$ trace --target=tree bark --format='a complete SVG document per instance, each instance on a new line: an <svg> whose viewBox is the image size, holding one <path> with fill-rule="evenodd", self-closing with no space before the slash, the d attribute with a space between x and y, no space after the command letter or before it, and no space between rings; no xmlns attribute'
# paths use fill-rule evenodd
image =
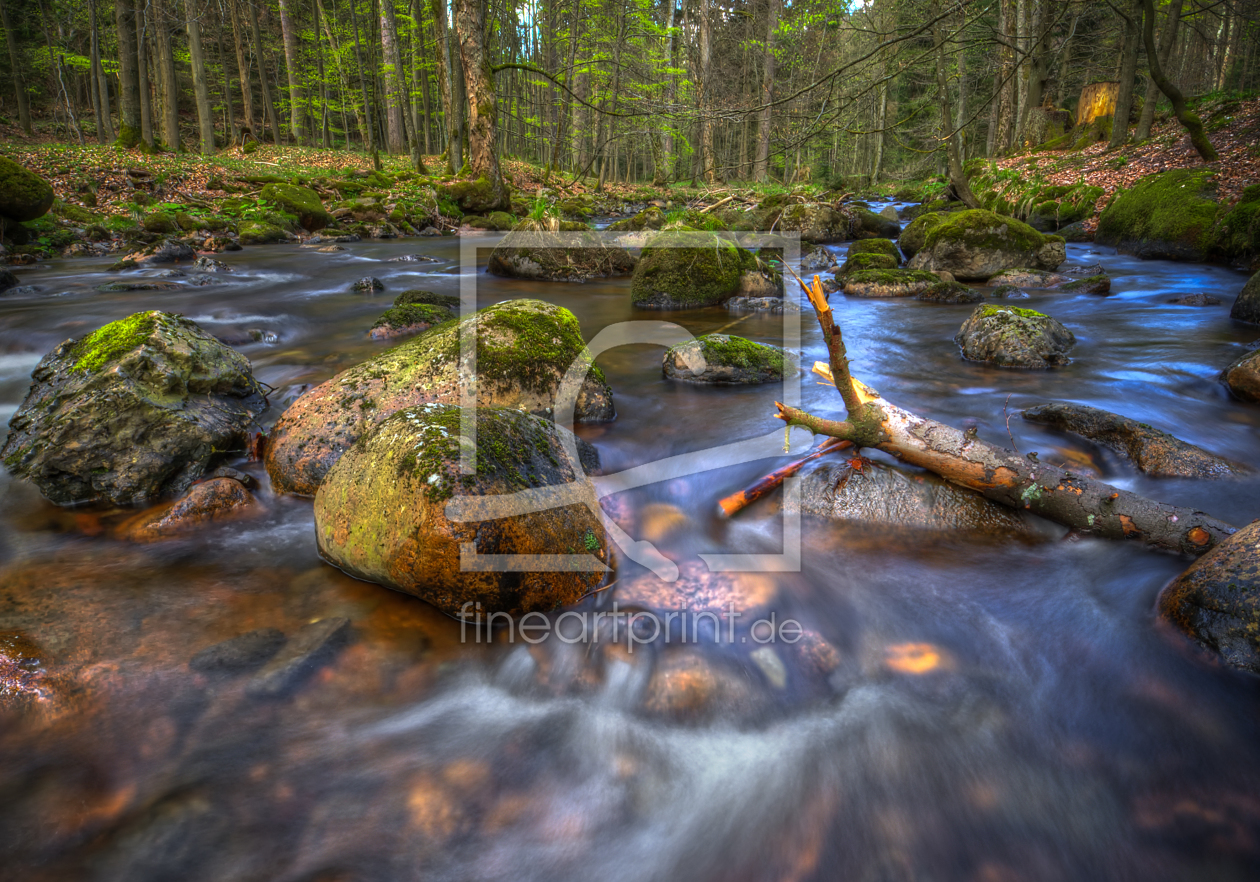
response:
<svg viewBox="0 0 1260 882"><path fill-rule="evenodd" d="M148 150L154 147L153 121L153 106L149 73L148 34L144 12L146 0L134 0L134 33L140 116L140 139ZM125 101L126 85L121 88L120 103L120 127L126 121ZM120 57L123 53L121 47L123 40L120 36ZM117 4L124 3L128 0L116 0ZM122 80L120 63L120 84Z"/></svg>
<svg viewBox="0 0 1260 882"><path fill-rule="evenodd" d="M1139 51L1140 31L1140 11L1135 4L1129 7L1129 14L1124 18L1122 47L1118 78L1119 85L1108 150L1113 150L1123 146L1128 141L1128 127L1132 109L1134 85L1136 75Z"/></svg>
<svg viewBox="0 0 1260 882"><path fill-rule="evenodd" d="M385 76L387 137L386 148L390 154L402 153L406 148L406 140L404 116L404 88L400 87L398 74L401 63L398 42L396 18L392 0L381 0L381 10L379 26Z"/></svg>
<svg viewBox="0 0 1260 882"><path fill-rule="evenodd" d="M447 136L447 147L448 173L457 174L463 168L463 112L461 91L457 84L461 82L462 74L456 64L455 53L451 52L450 28L447 17L445 0L431 0L435 24L440 43L439 74Z"/></svg>
<svg viewBox="0 0 1260 882"><path fill-rule="evenodd" d="M246 59L242 37L242 29L237 5L240 0L226 0L230 14L243 108L245 127L251 137L257 138L256 119L253 101L252 83Z"/></svg>
<svg viewBox="0 0 1260 882"><path fill-rule="evenodd" d="M179 152L181 148L179 128L178 105L179 90L174 63L171 28L171 22L161 0L151 0L154 13L153 19L157 48L157 66L162 85L163 100L162 130L166 148L173 152Z"/></svg>
<svg viewBox="0 0 1260 882"><path fill-rule="evenodd" d="M1151 78L1170 101L1178 120L1188 133L1192 143L1203 160L1209 162L1217 160L1218 155L1206 133L1199 117L1187 108L1184 97L1175 84L1165 76L1160 64L1153 34L1155 13L1152 0L1142 0L1144 13L1143 34Z"/></svg>
<svg viewBox="0 0 1260 882"><path fill-rule="evenodd" d="M712 20L711 0L699 0L699 60L700 68L699 101L701 156L704 180L711 185L719 181L714 148L714 124L710 114L713 88L712 77Z"/></svg>
<svg viewBox="0 0 1260 882"><path fill-rule="evenodd" d="M290 102L290 131L295 142L301 144L307 142L302 107L305 101L304 91L301 82L298 53L297 34L291 20L286 0L278 0L280 21Z"/></svg>
<svg viewBox="0 0 1260 882"><path fill-rule="evenodd" d="M1159 503L1126 491L984 442L975 435L909 412L883 399L879 393L851 377L841 329L836 325L818 280L807 290L828 347L829 373L848 411L844 421L816 417L799 409L776 403L778 418L820 434L883 451L1009 507L1025 510L1067 526L1079 533L1103 538L1135 540L1160 548L1199 556L1235 531L1235 527L1196 510Z"/></svg>
<svg viewBox="0 0 1260 882"><path fill-rule="evenodd" d="M225 133L230 137L229 144L237 144L240 139L240 132L235 114L234 103L232 99L229 68L224 60L223 45L224 39L222 9L215 18L216 34L216 51L217 61L222 77L222 93L225 106L224 110L226 119Z"/></svg>
<svg viewBox="0 0 1260 882"><path fill-rule="evenodd" d="M202 43L199 17L193 0L185 0L186 25L189 42L192 75L202 155L213 155L216 151L213 123L213 113L208 90L206 67Z"/></svg>
<svg viewBox="0 0 1260 882"><path fill-rule="evenodd" d="M957 133L954 128L948 84L944 29L939 19L933 27L935 46L935 67L941 115L941 140L945 142L948 171L951 185L959 199L970 208L979 208L979 202L971 191L962 164ZM938 7L934 2L933 7L934 16Z"/></svg>
<svg viewBox="0 0 1260 882"><path fill-rule="evenodd" d="M5 30L7 46L13 73L13 82L15 90L21 128L26 135L33 135L29 101L22 62L22 58L8 13L7 6L0 0L0 22Z"/></svg>
<svg viewBox="0 0 1260 882"><path fill-rule="evenodd" d="M142 139L141 101L139 74L139 55L135 16L135 9L130 0L116 0L115 9L119 62L119 84L120 124L116 139L120 147L133 148L140 144Z"/></svg>
<svg viewBox="0 0 1260 882"><path fill-rule="evenodd" d="M774 52L780 5L783 0L767 0L767 17L763 57L763 71L760 94L762 107L758 115L757 142L754 162L753 177L757 182L766 183L769 179L769 168L772 109L768 105L772 102L776 63Z"/></svg>
<svg viewBox="0 0 1260 882"><path fill-rule="evenodd" d="M102 67L101 58L99 26L95 0L89 0L90 38L90 57L93 85L95 90L94 105L96 116L98 141L103 144L109 143L115 139L111 116L111 109L107 81ZM134 56L130 61L134 71ZM126 7L126 1L119 4Z"/></svg>
<svg viewBox="0 0 1260 882"><path fill-rule="evenodd" d="M1166 67L1170 58L1179 26L1184 0L1170 0L1158 47L1158 62L1161 68ZM1149 139L1159 95L1159 90L1153 79L1148 76L1145 92L1142 112L1135 134L1135 140L1140 142Z"/></svg>
<svg viewBox="0 0 1260 882"><path fill-rule="evenodd" d="M510 208L510 197L500 171L496 142L497 106L492 72L484 44L486 0L456 0L456 28L470 109L468 132L468 161L474 177L485 177L490 187L489 205L485 208L506 210Z"/></svg>
<svg viewBox="0 0 1260 882"><path fill-rule="evenodd" d="M355 2L350 3L351 16L354 35L356 65L358 72L361 95L363 103L366 126L362 131L366 139L366 147L369 152L375 153L375 126L364 71L364 66L361 49Z"/></svg>
<svg viewBox="0 0 1260 882"><path fill-rule="evenodd" d="M249 10L250 25L255 55L259 69L259 77L261 85L264 109L274 143L279 144L281 139L277 113L270 89L256 7L252 2L245 0Z"/></svg>

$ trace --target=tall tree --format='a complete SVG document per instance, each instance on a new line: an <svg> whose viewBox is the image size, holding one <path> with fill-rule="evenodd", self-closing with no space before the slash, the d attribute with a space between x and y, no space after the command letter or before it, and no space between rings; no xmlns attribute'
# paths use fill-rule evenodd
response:
<svg viewBox="0 0 1260 882"><path fill-rule="evenodd" d="M0 22L5 30L7 47L10 60L21 128L28 136L33 134L28 94L23 69L23 60L5 3L0 0Z"/></svg>
<svg viewBox="0 0 1260 882"><path fill-rule="evenodd" d="M939 7L934 0L931 12L936 20L932 28L935 45L935 68L941 118L941 140L945 147L950 183L959 199L970 208L980 208L979 202L971 192L962 163L958 135L954 127L948 83L944 25L939 18Z"/></svg>
<svg viewBox="0 0 1260 882"><path fill-rule="evenodd" d="M242 28L238 8L238 0L224 0L227 4L233 33L234 44L244 115L244 127L251 137L257 138L256 119L253 101L253 92L249 66L246 59L242 36Z"/></svg>
<svg viewBox="0 0 1260 882"><path fill-rule="evenodd" d="M495 209L510 210L510 196L500 171L497 143L497 100L495 95L493 75L485 45L487 0L456 0L455 21L470 111L468 130L468 160L473 176L487 179L489 192L482 208L487 211Z"/></svg>
<svg viewBox="0 0 1260 882"><path fill-rule="evenodd" d="M211 155L216 152L216 148L213 124L213 113L210 101L204 53L201 38L199 14L194 0L184 0L194 93L202 155Z"/></svg>
<svg viewBox="0 0 1260 882"><path fill-rule="evenodd" d="M298 143L305 143L306 138L303 114L303 107L305 100L304 92L302 87L298 53L297 34L291 18L286 0L279 0L279 13L290 100L290 126L293 139Z"/></svg>
<svg viewBox="0 0 1260 882"><path fill-rule="evenodd" d="M135 8L129 0L115 0L116 35L118 44L120 120L116 143L127 148L133 148L142 143L141 95L140 90L138 45L135 15Z"/></svg>
<svg viewBox="0 0 1260 882"><path fill-rule="evenodd" d="M758 117L757 141L753 175L758 182L766 182L769 177L769 166L772 111L771 104L773 100L776 63L775 54L775 45L781 0L766 0L766 26L762 57L763 68L760 97L762 105Z"/></svg>
<svg viewBox="0 0 1260 882"><path fill-rule="evenodd" d="M1132 110L1134 85L1137 71L1140 41L1141 10L1137 3L1131 1L1115 7L1121 16L1123 24L1123 34L1119 67L1117 96L1111 135L1108 147L1113 150L1125 144L1128 139L1128 126Z"/></svg>
<svg viewBox="0 0 1260 882"><path fill-rule="evenodd" d="M712 101L716 86L712 79L712 0L699 0L699 101L701 154L703 175L705 182L711 184L718 182L718 173L714 148L714 123L712 117Z"/></svg>
<svg viewBox="0 0 1260 882"><path fill-rule="evenodd" d="M167 149L177 152L182 149L179 127L179 111L178 104L179 92L174 60L171 23L163 4L163 0L150 0L150 8L153 15L152 22L156 39L156 56L155 61L162 84L163 105L162 124L163 140Z"/></svg>
<svg viewBox="0 0 1260 882"><path fill-rule="evenodd" d="M1183 0L1171 0L1167 8L1164 24L1160 34L1158 49L1158 62L1161 68L1167 67L1177 34L1184 4ZM1159 90L1153 79L1148 76L1142 111L1134 137L1139 142L1149 139L1159 95Z"/></svg>
<svg viewBox="0 0 1260 882"><path fill-rule="evenodd" d="M147 149L151 150L154 146L153 121L153 112L148 63L148 37L144 12L145 0L134 0L134 36L140 115L140 140ZM122 86L122 98L119 102L123 125L126 120L126 86L120 70L120 82ZM119 37L120 58L125 54L122 49L125 38ZM116 0L116 3L126 3L128 0Z"/></svg>
<svg viewBox="0 0 1260 882"><path fill-rule="evenodd" d="M108 84L102 67L99 28L96 5L96 0L89 0L90 54L91 74L98 141L104 145L114 140Z"/></svg>
<svg viewBox="0 0 1260 882"><path fill-rule="evenodd" d="M1207 135L1200 118L1187 107L1184 97L1179 89L1165 74L1160 63L1154 40L1154 25L1155 13L1152 0L1142 0L1144 17L1143 24L1143 36L1151 78L1170 101L1177 119L1189 134L1192 143L1203 160L1210 162L1218 159L1218 154Z"/></svg>
<svg viewBox="0 0 1260 882"><path fill-rule="evenodd" d="M273 141L278 144L281 140L277 113L270 89L268 72L265 66L263 47L258 20L257 9L254 3L249 0L243 0L248 5L252 39L255 57L258 65L264 110Z"/></svg>

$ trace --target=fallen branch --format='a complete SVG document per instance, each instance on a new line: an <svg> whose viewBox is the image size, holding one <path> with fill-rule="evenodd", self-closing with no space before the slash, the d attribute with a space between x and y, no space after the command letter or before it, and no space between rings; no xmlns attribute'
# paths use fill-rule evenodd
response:
<svg viewBox="0 0 1260 882"><path fill-rule="evenodd" d="M707 213L737 198L736 194L732 194L700 210L699 213Z"/></svg>
<svg viewBox="0 0 1260 882"><path fill-rule="evenodd" d="M816 449L801 459L780 468L764 476L744 489L719 501L719 507L723 516L729 518L780 486L786 478L794 476L808 463L836 450L844 449L853 446L850 442L837 439L829 439Z"/></svg>
<svg viewBox="0 0 1260 882"><path fill-rule="evenodd" d="M844 421L821 418L777 402L778 418L821 434L883 451L1012 508L1024 509L1083 533L1106 538L1138 540L1160 548L1198 555L1236 531L1231 525L1197 510L1164 504L1039 461L1034 453L1024 457L978 439L973 429L965 432L905 410L883 399L879 393L851 377L840 330L835 324L816 275L812 286L802 283L816 312L828 346L829 369L823 373L834 381L848 412Z"/></svg>

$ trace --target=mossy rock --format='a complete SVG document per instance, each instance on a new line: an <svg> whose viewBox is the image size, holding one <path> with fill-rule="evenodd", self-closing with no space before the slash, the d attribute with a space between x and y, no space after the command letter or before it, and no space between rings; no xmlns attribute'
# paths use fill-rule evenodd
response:
<svg viewBox="0 0 1260 882"><path fill-rule="evenodd" d="M310 188L284 183L269 183L261 190L260 197L272 203L288 214L295 216L303 229L312 232L322 229L332 222L332 218L323 205L318 194Z"/></svg>
<svg viewBox="0 0 1260 882"><path fill-rule="evenodd" d="M1216 253L1228 259L1239 259L1255 268L1254 264L1260 259L1260 184L1253 184L1243 190L1240 200L1221 217L1213 248Z"/></svg>
<svg viewBox="0 0 1260 882"><path fill-rule="evenodd" d="M44 358L32 374L33 385L10 423L10 432L0 456L11 473L32 480L47 498L62 506L100 501L129 504L184 490L222 453L241 449L267 402L253 377L248 360L183 317L155 311L140 313L104 326L80 339L65 341Z"/></svg>
<svg viewBox="0 0 1260 882"><path fill-rule="evenodd" d="M164 235L168 235L180 232L180 227L174 214L166 212L156 212L145 216L141 224L146 231Z"/></svg>
<svg viewBox="0 0 1260 882"><path fill-rule="evenodd" d="M1203 647L1219 655L1224 664L1260 675L1260 526L1260 522L1253 522L1222 541L1164 589L1156 602L1161 616L1178 627Z"/></svg>
<svg viewBox="0 0 1260 882"><path fill-rule="evenodd" d="M772 226L776 231L787 233L798 232L802 241L818 244L838 243L855 237L856 219L850 214L835 210L829 205L818 203L794 203L768 213L763 213L760 219L761 229L769 230Z"/></svg>
<svg viewBox="0 0 1260 882"><path fill-rule="evenodd" d="M33 221L47 213L54 203L54 192L52 186L40 176L24 168L6 157L0 156L0 217L19 222Z"/></svg>
<svg viewBox="0 0 1260 882"><path fill-rule="evenodd" d="M851 209L856 217L856 222L853 226L853 231L856 238L861 239L883 239L892 240L898 238L901 232L900 223L896 220L885 217L866 208L858 207Z"/></svg>
<svg viewBox="0 0 1260 882"><path fill-rule="evenodd" d="M901 233L898 243L900 250L909 258L913 257L923 246L926 240L927 233L947 220L948 214L941 212L934 212L919 215Z"/></svg>
<svg viewBox="0 0 1260 882"><path fill-rule="evenodd" d="M782 381L786 370L796 370L796 361L786 355L781 348L758 343L737 336L722 334L708 334L671 348L663 355L663 374L670 379L713 385L748 385Z"/></svg>
<svg viewBox="0 0 1260 882"><path fill-rule="evenodd" d="M493 275L542 281L585 281L595 278L626 275L634 270L635 260L626 249L610 242L603 236L587 229L585 224L560 220L554 217L541 220L528 218L520 222L499 242L490 255L487 270Z"/></svg>
<svg viewBox="0 0 1260 882"><path fill-rule="evenodd" d="M891 268L857 270L842 278L845 295L864 298L890 298L913 297L922 300L947 303L978 302L982 296L959 283L943 279L935 273L925 271ZM882 255L861 255L866 258L885 257ZM842 279L837 273L837 281Z"/></svg>
<svg viewBox="0 0 1260 882"><path fill-rule="evenodd" d="M658 233L648 241L634 270L631 287L631 298L634 306L648 309L682 309L718 305L739 293L743 274L760 269L756 257L745 249L718 235L685 228Z"/></svg>
<svg viewBox="0 0 1260 882"><path fill-rule="evenodd" d="M550 415L561 380L576 361L585 358L585 344L578 321L568 310L536 300L511 300L483 309L460 322L438 326L339 374L296 400L276 423L267 446L266 465L276 491L311 495L343 452L397 410L422 404L459 401L461 339L465 330L476 342L477 375L476 388L478 406L506 406L545 416ZM611 391L599 367L591 367L580 389L574 414L578 422L602 422L615 418Z"/></svg>
<svg viewBox="0 0 1260 882"><path fill-rule="evenodd" d="M667 221L666 215L659 207L649 206L631 217L623 219L613 223L606 230L610 232L631 232L658 231L662 229Z"/></svg>
<svg viewBox="0 0 1260 882"><path fill-rule="evenodd" d="M949 272L958 280L983 281L1008 268L1029 267L1054 271L1066 258L1065 242L1061 237L1044 235L1018 220L981 209L951 213L927 231L922 246L909 263L910 268Z"/></svg>
<svg viewBox="0 0 1260 882"><path fill-rule="evenodd" d="M880 254L888 256L898 263L900 262L900 253L896 244L891 239L874 237L853 242L849 247L847 254L851 257L861 254Z"/></svg>
<svg viewBox="0 0 1260 882"><path fill-rule="evenodd" d="M249 245L270 244L288 241L290 237L289 233L281 227L263 222L247 221L241 224L238 237L241 244Z"/></svg>
<svg viewBox="0 0 1260 882"><path fill-rule="evenodd" d="M483 215L503 208L495 194L493 185L489 179L484 175L474 180L458 180L443 185L444 194L465 214Z"/></svg>
<svg viewBox="0 0 1260 882"><path fill-rule="evenodd" d="M464 571L465 546L475 543L479 555L575 555L593 557L597 566L610 560L595 490L581 463L571 462L565 448L577 441L548 420L509 408L480 407L467 414L475 423L476 473L468 476L461 473L461 451L475 442L461 435L465 412L453 404L427 403L398 410L343 455L318 489L314 505L317 544L322 557L355 576L414 595L452 616L475 609L512 615L548 612L577 602L605 578L599 569L546 572ZM547 486L566 487L569 504L502 517L491 509L479 515L475 501ZM447 503L454 497L470 499L474 518L463 521L449 520Z"/></svg>
<svg viewBox="0 0 1260 882"><path fill-rule="evenodd" d="M411 303L401 306L395 306L386 311L374 324L367 335L372 339L384 340L421 333L446 322L454 320L455 314L450 308L438 305L418 303Z"/></svg>
<svg viewBox="0 0 1260 882"><path fill-rule="evenodd" d="M413 304L427 304L444 307L448 309L458 309L460 304L460 297L456 295L441 294L426 290L418 289L409 289L397 295L393 303L394 307L401 307Z"/></svg>
<svg viewBox="0 0 1260 882"><path fill-rule="evenodd" d="M844 263L834 274L838 282L852 273L867 270L896 269L900 264L895 258L883 253L851 253Z"/></svg>
<svg viewBox="0 0 1260 882"><path fill-rule="evenodd" d="M1070 364L1068 354L1076 341L1074 335L1058 321L1043 313L1007 305L985 305L978 306L955 337L965 359L1005 368L1042 369Z"/></svg>
<svg viewBox="0 0 1260 882"><path fill-rule="evenodd" d="M1220 208L1217 195L1217 177L1214 171L1203 169L1174 169L1141 178L1128 189L1117 193L1099 218L1095 241L1141 258L1192 261L1203 261L1213 249L1216 222Z"/></svg>
<svg viewBox="0 0 1260 882"><path fill-rule="evenodd" d="M80 226L88 226L99 223L102 216L81 206L57 200L52 207L52 213L65 220Z"/></svg>
<svg viewBox="0 0 1260 882"><path fill-rule="evenodd" d="M1060 290L1066 292L1085 293L1101 295L1108 295L1111 290L1111 278L1104 273L1068 281L1060 286Z"/></svg>

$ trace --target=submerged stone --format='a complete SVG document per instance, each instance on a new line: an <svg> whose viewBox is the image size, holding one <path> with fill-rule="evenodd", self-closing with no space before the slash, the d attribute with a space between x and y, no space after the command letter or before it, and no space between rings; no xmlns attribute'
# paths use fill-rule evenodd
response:
<svg viewBox="0 0 1260 882"><path fill-rule="evenodd" d="M184 496L174 502L140 514L124 523L119 529L120 536L131 541L144 543L193 534L212 523L238 519L259 513L256 499L243 484L228 477L218 477L193 485Z"/></svg>
<svg viewBox="0 0 1260 882"><path fill-rule="evenodd" d="M275 628L264 628L245 633L213 645L197 653L189 662L189 667L194 670L207 673L214 672L237 673L257 668L275 655L286 641L285 635Z"/></svg>
<svg viewBox="0 0 1260 882"><path fill-rule="evenodd" d="M77 341L65 341L42 360L32 375L34 383L10 424L10 433L0 454L10 472L33 481L50 501L65 505L96 501L131 503L182 491L202 475L215 456L245 446L246 438L267 402L252 374L249 361L185 318L156 311L137 314L103 327Z"/></svg>
<svg viewBox="0 0 1260 882"><path fill-rule="evenodd" d="M1112 450L1129 460L1144 474L1159 476L1204 478L1225 478L1254 473L1250 467L1224 459L1144 423L1103 410L1083 405L1052 403L1028 409L1023 412L1024 419L1080 435Z"/></svg>
<svg viewBox="0 0 1260 882"><path fill-rule="evenodd" d="M527 218L515 226L492 251L488 264L488 272L500 276L545 281L586 281L590 279L630 274L634 269L635 260L626 249L608 241L605 236L589 230L585 224L568 222L553 218L537 220Z"/></svg>
<svg viewBox="0 0 1260 882"><path fill-rule="evenodd" d="M671 348L663 356L663 374L672 379L715 385L745 385L782 381L786 368L795 368L795 361L786 357L782 349L754 342L741 337L722 334L709 334Z"/></svg>
<svg viewBox="0 0 1260 882"><path fill-rule="evenodd" d="M548 420L507 408L478 408L471 414L476 422L476 474L460 473L460 448L473 442L460 436L462 409L453 405L433 403L401 409L346 453L329 472L315 497L316 536L321 555L351 574L418 596L453 616L479 602L483 613L502 612L517 615L572 604L601 583L604 573L598 570L546 572L465 571L461 567L464 546L474 544L477 555L591 555L597 563L607 563L608 554L602 521L587 504L595 504L593 483L567 459L559 430ZM494 497L535 488L567 486L564 493L553 493L554 503L539 510L501 516L492 509ZM472 504L471 520L450 521L446 503L457 496Z"/></svg>

